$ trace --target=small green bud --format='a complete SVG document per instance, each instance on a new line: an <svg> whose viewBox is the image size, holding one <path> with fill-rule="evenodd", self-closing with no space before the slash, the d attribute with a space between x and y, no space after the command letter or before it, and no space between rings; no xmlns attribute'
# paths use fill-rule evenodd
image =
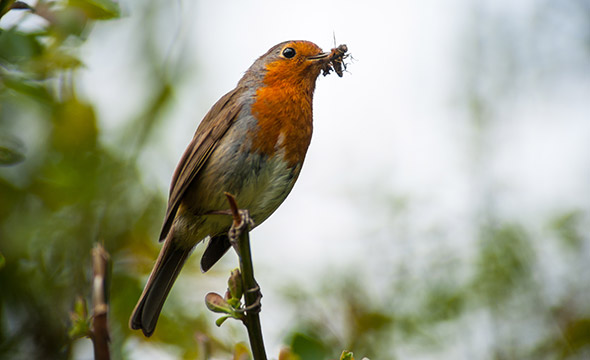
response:
<svg viewBox="0 0 590 360"><path fill-rule="evenodd" d="M227 315L222 317L221 317L216 320L215 323L219 328L227 319L233 317L229 315Z"/></svg>
<svg viewBox="0 0 590 360"><path fill-rule="evenodd" d="M240 273L239 269L234 269L231 273L229 278L228 281L228 289L230 293L231 298L234 299L238 299L239 301L243 295L243 289L241 273Z"/></svg>
<svg viewBox="0 0 590 360"><path fill-rule="evenodd" d="M341 355L340 360L354 360L353 353L349 351L345 350L344 350Z"/></svg>
<svg viewBox="0 0 590 360"><path fill-rule="evenodd" d="M91 323L88 315L86 301L81 297L77 297L75 302L73 311L70 314L70 319L72 324L70 328L68 333L71 339L75 339L89 336L91 332Z"/></svg>

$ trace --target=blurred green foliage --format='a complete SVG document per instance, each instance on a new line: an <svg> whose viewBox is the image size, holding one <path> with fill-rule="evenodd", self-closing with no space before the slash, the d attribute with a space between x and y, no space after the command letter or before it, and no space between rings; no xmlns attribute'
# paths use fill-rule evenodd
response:
<svg viewBox="0 0 590 360"><path fill-rule="evenodd" d="M82 65L76 51L85 40L95 20L115 19L120 15L117 3L110 0L72 0L53 2L40 1L33 11L23 10L21 19L7 28L0 29L0 166L0 294L0 359L67 359L72 357L75 339L88 333L89 316L86 312L91 282L91 250L94 242L103 242L115 264L111 279L110 322L114 358L125 358L124 344L131 334L127 326L128 317L142 289L144 277L159 249L152 235L158 232L165 200L159 191L145 186L136 159L157 119L158 110L165 106L171 94L171 87L163 80L153 88L161 90L156 101L146 106L146 110L122 136L120 147L105 147L101 141L101 132L94 105L76 95L76 72ZM209 327L200 319L187 319L180 325L163 315L159 325L162 330L155 338L155 343L175 344L184 349L185 357L205 352L205 347L231 352L231 348L207 339L202 348L195 345L193 336L179 336ZM32 18L41 19L42 26L23 26L24 20ZM0 9L9 8L12 4L3 0ZM167 313L178 318L178 309Z"/></svg>
<svg viewBox="0 0 590 360"><path fill-rule="evenodd" d="M424 354L425 349L436 358L454 358L445 351L455 343L463 344L478 341L472 338L474 330L481 331L480 326L488 327L487 350L471 349L477 358L496 359L585 359L590 349L590 326L587 296L588 285L583 280L555 298L549 284L544 281L542 275L546 265L535 256L534 245L535 239L517 224L499 224L495 220L493 225L482 225L479 247L471 275L467 278L449 269L460 265L464 260L452 256L443 263L433 260L424 271L408 271L403 264L391 264L394 275L389 277L390 282L376 291L368 284L361 283L353 272L347 275L340 272L338 278L328 276L323 284L302 293L303 284L289 284L283 295L296 307L297 321L291 326L290 345L293 353L307 360L329 359L345 347L371 359L413 358L412 354ZM558 221L561 225L555 229L555 246L569 237L586 237L581 229L566 231L569 226ZM569 264L573 268L587 269L587 256L581 255ZM587 280L589 276L585 274L571 274ZM400 347L407 351L400 355Z"/></svg>
<svg viewBox="0 0 590 360"><path fill-rule="evenodd" d="M145 43L144 66L151 66L153 95L137 116L122 126L114 145L106 146L94 103L76 94L77 72L84 66L77 53L96 21L116 20L121 14L115 0L63 0L51 3L40 0L34 11L10 9L15 1L0 0L0 16L19 10L23 18L7 28L0 27L0 359L73 359L75 345L88 330L91 269L90 255L94 242L102 242L113 259L110 294L110 326L114 359L129 357L128 343L144 344L145 339L129 330L126 324L159 248L154 235L158 233L165 205L164 195L144 183L137 159L160 120L159 114L169 103L176 83L154 61L153 47L148 30L137 43ZM399 263L386 264L378 290L363 282L356 268L312 284L288 284L285 305L297 313L286 338L292 352L284 358L312 360L335 359L345 349L352 349L358 358L383 359L410 358L425 348L436 354L456 344L468 348L466 358L507 359L583 359L590 356L590 327L587 212L578 209L562 211L547 221L543 235L531 231L526 224L497 218L485 208L484 220L478 219L475 252L467 261L446 248L447 258L436 253L420 271ZM205 359L214 354L243 359L247 357L245 346L211 336L212 325L197 308L189 312L172 298L168 302L150 344L171 345L177 358ZM493 119L492 106L477 90L478 76L473 76L466 107L477 130L482 133ZM546 277L547 267L564 266L568 281ZM42 26L26 27L21 23L32 16L42 20ZM475 329L485 328L486 339L472 339ZM409 352L400 354L397 349L402 346Z"/></svg>
<svg viewBox="0 0 590 360"><path fill-rule="evenodd" d="M569 209L555 198L551 216L540 218L532 214L512 214L510 219L501 209L498 190L511 184L495 184L492 174L498 164L491 161L490 154L502 146L493 128L496 122L513 121L512 114L500 113L504 102L523 101L520 91L527 80L535 87L556 88L559 79L574 75L586 80L580 83L587 89L590 53L588 45L590 16L588 1L543 1L529 4L533 24L511 23L512 7L483 2L473 6L460 56L470 59L459 70L462 107L468 123L471 179L472 209L465 227L474 232L467 245L438 233L434 240L440 247L424 258L404 257L403 261L384 262L383 250L362 252L361 264L379 263L378 288L371 282L361 282L363 268L325 271L332 274L306 292L300 291L309 284L289 284L284 291L285 302L294 302L297 315L296 323L292 325L290 338L293 351L307 360L323 360L345 348L372 359L577 359L590 359L590 251L590 213L588 207ZM586 48L579 63L538 57L536 51L560 44L574 37L577 49ZM374 207L397 209L391 223L411 216L392 199L388 204ZM388 242L419 242L433 239L411 237L408 241L389 234ZM368 247L375 246L369 237L360 240ZM527 26L533 27L531 34L522 30ZM566 51L562 57L571 60ZM367 254L381 257L375 260Z"/></svg>
<svg viewBox="0 0 590 360"><path fill-rule="evenodd" d="M36 358L41 359L70 358L73 340L69 337L71 310L82 320L73 322L79 327L88 320L81 314L79 296L89 296L90 250L94 242L101 241L115 254L141 244L161 202L159 195L138 185L140 178L136 168L128 161L100 146L96 115L92 105L76 97L72 76L81 63L73 54L76 46L83 42L86 30L94 18L112 18L118 16L118 9L115 3L108 1L76 1L58 3L38 3L35 14L23 14L23 18L35 16L44 19L45 25L40 29L29 29L19 26L20 22L7 29L0 29L0 130L5 142L26 144L12 157L19 156L25 161L12 167L0 168L0 250L5 258L5 265L0 274L1 297L0 358ZM138 203L136 195L141 195L144 200ZM6 151L15 153L14 146Z"/></svg>

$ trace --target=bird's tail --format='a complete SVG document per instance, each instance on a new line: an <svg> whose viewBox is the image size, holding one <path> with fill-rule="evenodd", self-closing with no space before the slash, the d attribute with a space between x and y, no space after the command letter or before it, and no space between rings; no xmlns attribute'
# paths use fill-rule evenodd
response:
<svg viewBox="0 0 590 360"><path fill-rule="evenodd" d="M176 245L171 237L173 232L171 231L164 243L151 274L140 298L131 316L129 323L130 328L135 329L141 329L145 336L148 337L152 335L155 329L158 318L164 303L181 269L191 252L191 248L185 249Z"/></svg>

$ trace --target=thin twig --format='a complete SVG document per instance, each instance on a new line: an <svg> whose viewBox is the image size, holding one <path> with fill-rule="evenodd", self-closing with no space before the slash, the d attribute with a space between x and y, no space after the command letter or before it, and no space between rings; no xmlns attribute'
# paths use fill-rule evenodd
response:
<svg viewBox="0 0 590 360"><path fill-rule="evenodd" d="M93 263L93 309L93 326L92 337L94 348L94 356L95 360L110 360L108 323L107 322L108 306L106 302L105 283L109 256L101 244L97 244L93 249L92 253Z"/></svg>
<svg viewBox="0 0 590 360"><path fill-rule="evenodd" d="M230 231L230 236L234 235L238 245L238 253L240 261L240 269L245 292L244 293L246 313L245 311L246 318L244 322L247 329L252 353L254 360L266 360L267 358L264 345L259 315L260 301L260 293L259 288L254 276L249 239L249 225L250 221L241 215L236 201L232 194L226 193L227 198L234 218L234 222Z"/></svg>

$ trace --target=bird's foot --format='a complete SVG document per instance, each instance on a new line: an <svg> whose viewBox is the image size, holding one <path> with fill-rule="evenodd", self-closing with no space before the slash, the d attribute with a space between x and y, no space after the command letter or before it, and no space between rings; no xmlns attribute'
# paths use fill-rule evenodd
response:
<svg viewBox="0 0 590 360"><path fill-rule="evenodd" d="M237 242L241 234L246 228L250 228L254 227L254 222L250 216L248 210L244 209L240 209L238 210L241 219L241 223L236 226L232 225L230 229L228 234L229 240L233 247L237 250Z"/></svg>

